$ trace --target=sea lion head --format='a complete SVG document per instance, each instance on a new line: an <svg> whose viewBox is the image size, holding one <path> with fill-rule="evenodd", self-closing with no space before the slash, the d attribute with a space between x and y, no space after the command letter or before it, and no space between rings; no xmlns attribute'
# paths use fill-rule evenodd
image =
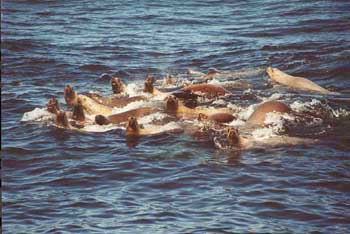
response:
<svg viewBox="0 0 350 234"><path fill-rule="evenodd" d="M78 102L74 105L73 110L72 119L79 121L85 121L85 116L82 103L81 98L78 98L77 101Z"/></svg>
<svg viewBox="0 0 350 234"><path fill-rule="evenodd" d="M152 82L150 83L154 84L156 80L154 76L150 74L148 74L146 78L146 82Z"/></svg>
<svg viewBox="0 0 350 234"><path fill-rule="evenodd" d="M226 138L229 144L229 145L233 146L237 146L239 143L239 135L238 130L234 129L236 128L231 127L227 129Z"/></svg>
<svg viewBox="0 0 350 234"><path fill-rule="evenodd" d="M106 125L110 124L110 122L105 116L101 115L96 115L95 118L95 122L99 125Z"/></svg>
<svg viewBox="0 0 350 234"><path fill-rule="evenodd" d="M144 84L144 92L151 93L153 93L154 89L153 83L150 81L146 81Z"/></svg>
<svg viewBox="0 0 350 234"><path fill-rule="evenodd" d="M73 88L69 85L67 85L64 89L64 98L67 104L67 105L71 106L75 104L76 100L76 94Z"/></svg>
<svg viewBox="0 0 350 234"><path fill-rule="evenodd" d="M55 114L60 110L58 102L56 98L52 98L48 101L47 106L47 111L51 113Z"/></svg>
<svg viewBox="0 0 350 234"><path fill-rule="evenodd" d="M134 117L130 117L129 116L128 121L126 125L126 130L127 134L137 133L138 132L140 128L139 129L139 125L136 118Z"/></svg>
<svg viewBox="0 0 350 234"><path fill-rule="evenodd" d="M171 113L176 113L177 110L179 105L179 101L178 100L175 96L171 95L167 97L165 101L166 101L166 105L165 108L166 112Z"/></svg>
<svg viewBox="0 0 350 234"><path fill-rule="evenodd" d="M122 93L124 90L124 85L121 80L117 77L113 77L111 80L111 85L113 93L116 94Z"/></svg>
<svg viewBox="0 0 350 234"><path fill-rule="evenodd" d="M208 116L202 113L199 113L197 120L200 121L204 121L208 119Z"/></svg>
<svg viewBox="0 0 350 234"><path fill-rule="evenodd" d="M58 111L56 114L56 118L55 122L57 126L68 128L69 126L68 118L66 114L66 112L62 111Z"/></svg>

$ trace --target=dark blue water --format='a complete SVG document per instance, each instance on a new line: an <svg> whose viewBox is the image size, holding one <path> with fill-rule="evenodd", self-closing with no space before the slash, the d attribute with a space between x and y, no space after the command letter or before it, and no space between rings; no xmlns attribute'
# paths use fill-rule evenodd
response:
<svg viewBox="0 0 350 234"><path fill-rule="evenodd" d="M45 105L49 98L58 97L63 104L63 87L70 83L80 92L97 89L107 93L108 82L97 81L101 73L116 74L128 83L144 79L148 72L160 77L166 73L183 74L188 68L205 72L212 67L224 71L262 70L271 65L291 74L306 77L328 89L343 93L340 97L309 96L294 92L289 101L300 100L303 104L315 99L321 102L320 112L327 108L349 113L350 81L350 3L346 1L292 1L276 0L254 1L95 1L17 1L3 0L1 10L1 89L2 227L3 233L350 233L350 115L322 115L320 142L314 145L255 149L238 152L218 150L211 141L199 141L183 134L141 138L136 146L128 147L122 130L115 130L103 133L85 133L60 129L40 123L20 122L24 113ZM254 94L259 97L268 97L277 92L268 84L265 72L241 78L254 85ZM244 96L244 90L237 93L243 97L237 102L243 105L253 104L258 99Z"/></svg>

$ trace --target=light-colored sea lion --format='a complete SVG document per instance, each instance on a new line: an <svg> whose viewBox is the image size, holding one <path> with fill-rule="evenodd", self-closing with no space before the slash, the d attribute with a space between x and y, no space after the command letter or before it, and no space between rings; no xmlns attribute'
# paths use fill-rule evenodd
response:
<svg viewBox="0 0 350 234"><path fill-rule="evenodd" d="M304 138L284 136L277 136L269 138L259 140L259 141L255 140L251 137L244 137L240 136L238 130L232 127L231 127L227 129L226 134L227 146L222 148L233 147L237 149L245 149L257 147L273 147L285 145L292 145L309 144L313 144L318 142L318 140L316 139ZM222 145L219 146L222 147ZM217 141L216 144L218 143Z"/></svg>
<svg viewBox="0 0 350 234"><path fill-rule="evenodd" d="M126 88L125 84L117 77L113 77L111 80L111 84L112 90L114 94L119 94L125 92Z"/></svg>
<svg viewBox="0 0 350 234"><path fill-rule="evenodd" d="M173 132L183 132L183 129L179 128L166 129L162 129L163 126L155 125L151 125L146 127L148 128L144 128L144 127L139 125L136 118L134 117L129 117L128 121L126 125L126 136L129 137L139 136L152 135L156 135Z"/></svg>
<svg viewBox="0 0 350 234"><path fill-rule="evenodd" d="M131 103L132 102L138 101L142 101L147 100L147 98L143 96L125 97L112 97L114 96L106 97L102 96L96 93L89 93L85 95L91 98L95 101L101 104L111 107L119 107L117 108L123 107Z"/></svg>
<svg viewBox="0 0 350 234"><path fill-rule="evenodd" d="M211 98L216 97L223 96L230 93L229 91L222 87L217 85L209 84L192 84L194 85L189 85L181 89L182 91L187 92L193 93L207 97Z"/></svg>
<svg viewBox="0 0 350 234"><path fill-rule="evenodd" d="M318 92L322 94L340 94L340 93L328 91L328 90L305 78L292 76L285 73L276 68L268 67L266 71L270 79L280 84L285 85L291 88L307 91L311 91Z"/></svg>
<svg viewBox="0 0 350 234"><path fill-rule="evenodd" d="M119 124L128 121L129 117L134 117L138 118L146 116L156 112L157 110L154 109L149 107L143 107L136 109L108 116L98 115L95 116L95 122L100 125L105 125L113 123L114 124Z"/></svg>
<svg viewBox="0 0 350 234"><path fill-rule="evenodd" d="M207 121L217 123L227 123L232 122L235 118L232 114L228 113L219 113L208 115L202 114L204 113L199 113L198 117L198 121Z"/></svg>
<svg viewBox="0 0 350 234"><path fill-rule="evenodd" d="M187 107L179 100L175 97L171 95L166 98L165 108L165 112L171 114L178 116L178 117L195 118L201 113L209 116L214 114L221 113L229 113L232 111L226 108L213 109L209 108L204 108L192 109Z"/></svg>
<svg viewBox="0 0 350 234"><path fill-rule="evenodd" d="M246 123L260 125L264 125L267 113L273 112L286 113L291 113L291 108L285 104L281 102L275 101L268 101L264 103L258 106L258 107L252 114L248 119Z"/></svg>
<svg viewBox="0 0 350 234"><path fill-rule="evenodd" d="M67 85L64 90L64 97L66 101L67 104L71 106L75 105L78 101L79 98L84 109L88 114L93 115L101 114L103 115L107 115L107 116L112 114L112 108L101 104L95 101L91 98L85 95L79 94L77 94L71 86Z"/></svg>
<svg viewBox="0 0 350 234"><path fill-rule="evenodd" d="M173 85L177 82L176 81L171 75L168 74L164 77L163 82L163 86Z"/></svg>

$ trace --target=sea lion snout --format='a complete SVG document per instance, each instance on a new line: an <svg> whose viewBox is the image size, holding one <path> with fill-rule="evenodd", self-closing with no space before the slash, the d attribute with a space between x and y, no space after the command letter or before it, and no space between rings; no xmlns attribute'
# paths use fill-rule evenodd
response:
<svg viewBox="0 0 350 234"><path fill-rule="evenodd" d="M239 135L238 130L234 129L236 128L231 127L227 129L227 132L226 136L227 140L230 145L237 145L239 142Z"/></svg>
<svg viewBox="0 0 350 234"><path fill-rule="evenodd" d="M178 100L175 96L171 95L166 98L166 112L176 112L178 108Z"/></svg>

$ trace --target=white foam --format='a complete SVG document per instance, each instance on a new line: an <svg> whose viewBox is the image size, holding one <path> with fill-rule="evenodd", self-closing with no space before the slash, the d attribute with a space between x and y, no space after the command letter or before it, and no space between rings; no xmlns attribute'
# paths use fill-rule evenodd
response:
<svg viewBox="0 0 350 234"><path fill-rule="evenodd" d="M157 130L151 132L154 134L157 134L165 132L178 131L183 131L182 127L178 124L175 122L170 122L166 124L161 126L159 125L145 125L144 127L145 129L150 128L157 128Z"/></svg>
<svg viewBox="0 0 350 234"><path fill-rule="evenodd" d="M150 123L156 120L161 120L168 116L169 115L167 115L163 113L157 112L152 114L151 114L138 119L138 122L141 124L145 124Z"/></svg>
<svg viewBox="0 0 350 234"><path fill-rule="evenodd" d="M112 114L116 114L124 112L135 109L142 107L150 107L154 106L154 103L147 101L140 100L142 101L138 101L132 102L125 106L120 108L114 107L112 110Z"/></svg>
<svg viewBox="0 0 350 234"><path fill-rule="evenodd" d="M131 97L140 95L141 91L142 92L140 88L140 84L134 83L129 83L131 84L126 85L125 90L126 93Z"/></svg>
<svg viewBox="0 0 350 234"><path fill-rule="evenodd" d="M54 115L46 110L45 108L35 108L34 110L27 112L24 113L22 118L21 120L22 122L33 121L48 121L53 119L54 117Z"/></svg>
<svg viewBox="0 0 350 234"><path fill-rule="evenodd" d="M123 129L122 127L115 125L111 124L107 125L98 125L95 124L91 125L85 125L84 128L79 129L82 131L91 132L105 132L110 131L116 129Z"/></svg>

